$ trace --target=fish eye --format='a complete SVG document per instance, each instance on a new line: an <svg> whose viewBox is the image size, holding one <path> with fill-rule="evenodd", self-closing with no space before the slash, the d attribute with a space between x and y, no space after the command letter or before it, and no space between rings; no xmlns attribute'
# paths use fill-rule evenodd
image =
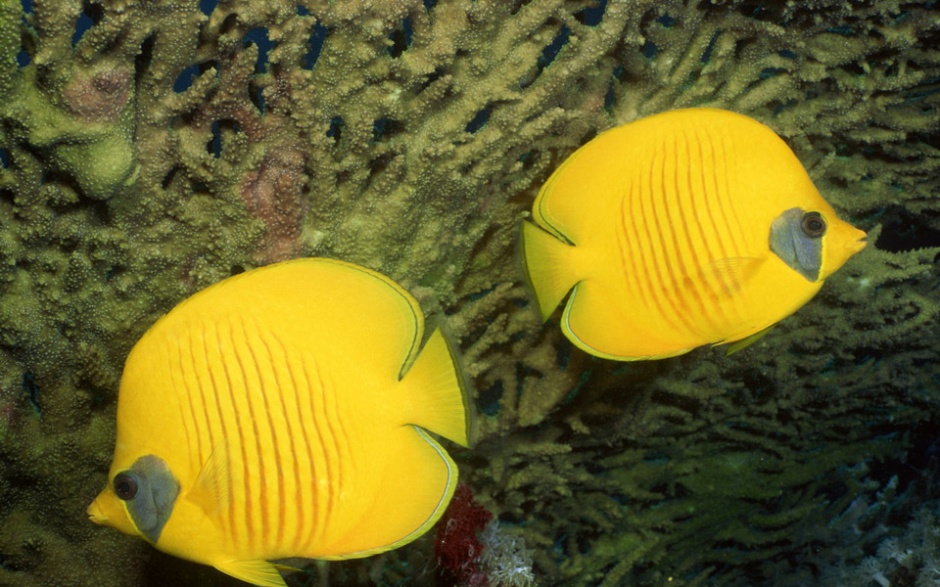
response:
<svg viewBox="0 0 940 587"><path fill-rule="evenodd" d="M116 475L113 481L113 485L114 491L118 498L125 501L132 499L135 497L138 491L138 482L132 475L123 472Z"/></svg>
<svg viewBox="0 0 940 587"><path fill-rule="evenodd" d="M825 234L827 226L825 221L818 212L810 212L803 215L801 222L801 227L805 235L811 238L817 238L822 236Z"/></svg>

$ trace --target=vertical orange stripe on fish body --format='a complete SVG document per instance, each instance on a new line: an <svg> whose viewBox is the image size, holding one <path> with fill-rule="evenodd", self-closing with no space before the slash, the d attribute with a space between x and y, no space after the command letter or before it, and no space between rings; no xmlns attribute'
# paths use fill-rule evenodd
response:
<svg viewBox="0 0 940 587"><path fill-rule="evenodd" d="M423 318L415 299L388 278L362 267L327 259L298 259L232 277L189 298L155 324L133 349L124 370L118 405L118 438L108 486L88 509L93 520L145 538L165 552L214 566L233 576L260 585L284 585L275 568L266 561L294 557L332 559L365 556L400 546L420 536L440 517L454 490L458 470L446 452L422 427L464 445L468 444L468 401L448 342L437 330L424 342Z"/></svg>
<svg viewBox="0 0 940 587"><path fill-rule="evenodd" d="M864 246L864 233L843 222L821 196L789 147L769 128L745 116L721 110L702 108L672 111L642 119L603 133L566 159L544 185L533 206L532 221L523 223L523 251L527 277L545 319L568 296L561 320L564 333L579 347L598 356L621 360L660 358L681 354L701 345L734 342L758 333L795 311L815 294L824 279ZM824 232L801 233L802 222L813 223L819 217Z"/></svg>

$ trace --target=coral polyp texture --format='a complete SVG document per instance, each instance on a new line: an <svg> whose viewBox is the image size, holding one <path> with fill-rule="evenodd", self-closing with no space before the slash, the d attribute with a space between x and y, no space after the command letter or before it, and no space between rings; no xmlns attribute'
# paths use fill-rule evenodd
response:
<svg viewBox="0 0 940 587"><path fill-rule="evenodd" d="M0 0L0 581L5 586L235 585L212 570L162 556L143 543L89 524L84 510L105 480L113 446L115 406L121 367L132 344L161 314L195 291L245 269L296 256L330 256L376 269L417 296L432 326L443 325L457 345L478 406L478 442L472 450L451 450L478 500L532 555L532 576L538 585L808 585L864 575L891 582L890 558L900 561L910 582L935 571L933 554L887 554L889 537L936 495L940 292L940 5L934 2L819 0L804 2L606 0L251 1L247 0ZM729 357L710 347L656 363L613 364L572 349L552 322L542 326L526 292L515 240L540 185L565 158L599 132L649 114L692 105L739 111L770 126L788 142L839 215L869 233L869 246L827 282L819 295L757 344ZM405 547L370 559L304 566L289 584L434 585L433 533Z"/></svg>

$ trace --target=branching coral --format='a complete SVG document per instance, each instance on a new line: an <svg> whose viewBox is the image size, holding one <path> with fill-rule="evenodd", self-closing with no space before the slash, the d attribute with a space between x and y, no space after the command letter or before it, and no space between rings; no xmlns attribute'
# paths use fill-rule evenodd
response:
<svg viewBox="0 0 940 587"><path fill-rule="evenodd" d="M906 462L901 451L924 445L925 423L937 418L937 258L940 235L938 108L940 101L940 9L933 3L815 0L808 2L592 0L410 0L398 2L91 0L0 0L0 465L0 584L131 585L156 581L154 567L141 570L145 547L87 524L83 508L100 487L109 461L119 368L134 339L165 310L193 291L248 267L298 255L330 255L379 269L405 285L458 342L481 414L477 448L456 454L487 507L524 535L543 584L753 584L784 575L816 579L803 554L837 542L826 525L886 486L877 467ZM826 284L819 296L753 347L725 359L716 349L651 364L610 364L571 349L551 322L543 327L531 309L515 256L516 230L541 182L568 154L603 129L661 110L688 105L724 106L761 119L790 142L829 201L870 235L871 245ZM353 583L429 580L430 539L371 561L338 563L320 572ZM160 577L194 585L210 576L159 558Z"/></svg>

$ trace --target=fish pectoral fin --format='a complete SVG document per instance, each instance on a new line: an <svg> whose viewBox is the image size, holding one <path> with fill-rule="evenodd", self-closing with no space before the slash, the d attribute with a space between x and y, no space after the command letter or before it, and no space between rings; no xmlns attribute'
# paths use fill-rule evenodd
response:
<svg viewBox="0 0 940 587"><path fill-rule="evenodd" d="M753 278L764 259L757 257L731 257L716 260L706 265L701 272L703 277L715 291L720 291L730 295L735 294L743 288L745 284Z"/></svg>
<svg viewBox="0 0 940 587"><path fill-rule="evenodd" d="M728 257L714 260L694 268L688 273L680 274L673 278L664 280L659 291L666 299L683 299L688 291L711 292L720 297L729 297L737 295L756 274L764 261L762 257Z"/></svg>
<svg viewBox="0 0 940 587"><path fill-rule="evenodd" d="M215 447L200 471L188 495L188 499L197 505L208 515L214 517L222 510L228 507L229 499L228 484L222 480L228 479L227 471L228 463L226 446L222 443L218 443Z"/></svg>
<svg viewBox="0 0 940 587"><path fill-rule="evenodd" d="M245 561L228 561L214 565L216 569L231 576L246 582L262 587L287 587L277 568L272 563L262 560L247 560Z"/></svg>

